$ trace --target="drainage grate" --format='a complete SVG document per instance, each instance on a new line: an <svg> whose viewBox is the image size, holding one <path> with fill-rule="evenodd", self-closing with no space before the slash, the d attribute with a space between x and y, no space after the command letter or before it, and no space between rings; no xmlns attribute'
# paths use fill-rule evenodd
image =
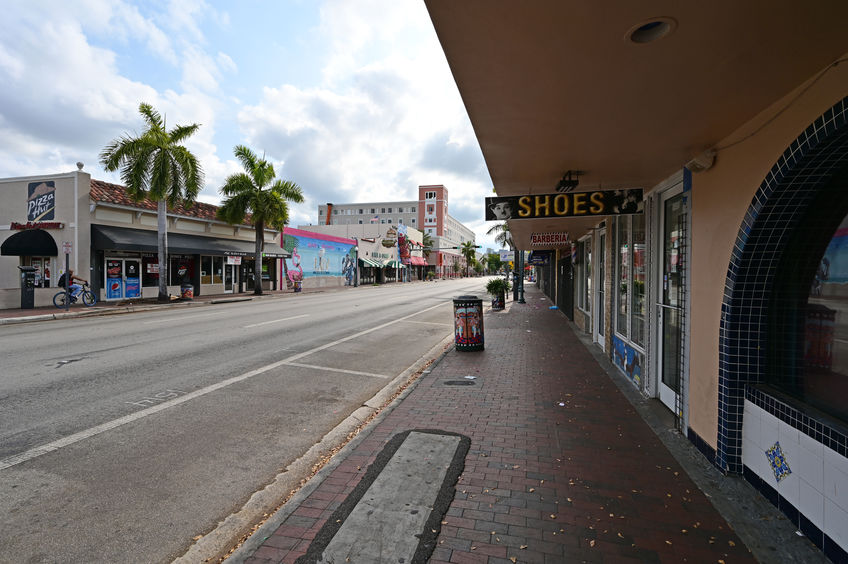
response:
<svg viewBox="0 0 848 564"><path fill-rule="evenodd" d="M472 386L476 384L476 382L469 380L448 380L443 382L444 385L449 386Z"/></svg>

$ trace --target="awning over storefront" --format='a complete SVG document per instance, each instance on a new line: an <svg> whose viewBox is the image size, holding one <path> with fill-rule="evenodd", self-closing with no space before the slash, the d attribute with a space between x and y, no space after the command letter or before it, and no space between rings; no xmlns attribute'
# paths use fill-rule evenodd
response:
<svg viewBox="0 0 848 564"><path fill-rule="evenodd" d="M221 238L197 236L178 233L168 233L168 252L172 254L195 254L241 256L251 257L255 255L255 242L230 240ZM92 225L92 237L93 245L96 250L115 250L145 252L158 252L157 231L124 228L112 226ZM291 255L280 248L271 246L266 243L263 251L264 257L279 258L287 258Z"/></svg>
<svg viewBox="0 0 848 564"><path fill-rule="evenodd" d="M58 256L57 246L52 236L46 231L39 229L27 229L14 234L5 240L0 247L0 255L9 256Z"/></svg>
<svg viewBox="0 0 848 564"><path fill-rule="evenodd" d="M429 263L427 263L427 259L423 257L411 256L410 259L410 264L414 266L425 266Z"/></svg>
<svg viewBox="0 0 848 564"><path fill-rule="evenodd" d="M382 268L383 264L379 262L372 259L366 258L359 258L360 266L370 268Z"/></svg>
<svg viewBox="0 0 848 564"><path fill-rule="evenodd" d="M405 265L398 261L394 260L389 260L385 265L386 267L393 268L401 268L405 266Z"/></svg>

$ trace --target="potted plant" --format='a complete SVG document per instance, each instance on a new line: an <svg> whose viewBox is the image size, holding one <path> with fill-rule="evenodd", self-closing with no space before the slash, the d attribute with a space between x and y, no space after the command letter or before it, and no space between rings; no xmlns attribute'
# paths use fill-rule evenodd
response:
<svg viewBox="0 0 848 564"><path fill-rule="evenodd" d="M510 289L509 281L503 278L497 277L489 280L486 285L486 290L492 297L492 310L500 310L505 308L505 295Z"/></svg>

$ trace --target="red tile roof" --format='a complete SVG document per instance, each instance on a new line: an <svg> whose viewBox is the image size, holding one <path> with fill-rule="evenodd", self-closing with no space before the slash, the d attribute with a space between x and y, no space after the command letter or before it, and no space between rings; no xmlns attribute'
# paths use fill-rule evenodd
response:
<svg viewBox="0 0 848 564"><path fill-rule="evenodd" d="M135 201L129 194L124 186L91 179L90 184L90 198L95 202L109 203L156 212L157 208L156 202L147 198L141 201ZM195 202L191 207L187 207L181 203L173 208L169 208L169 211L180 216L191 217L207 220L216 220L218 206L199 202ZM251 226L249 214L242 224Z"/></svg>

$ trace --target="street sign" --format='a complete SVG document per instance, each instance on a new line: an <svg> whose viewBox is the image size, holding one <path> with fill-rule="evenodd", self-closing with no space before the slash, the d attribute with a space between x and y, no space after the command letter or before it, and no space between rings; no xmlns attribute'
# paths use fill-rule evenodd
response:
<svg viewBox="0 0 848 564"><path fill-rule="evenodd" d="M64 254L68 255L72 253L72 249L73 245L72 242L68 241L63 241L62 245L63 253Z"/></svg>

